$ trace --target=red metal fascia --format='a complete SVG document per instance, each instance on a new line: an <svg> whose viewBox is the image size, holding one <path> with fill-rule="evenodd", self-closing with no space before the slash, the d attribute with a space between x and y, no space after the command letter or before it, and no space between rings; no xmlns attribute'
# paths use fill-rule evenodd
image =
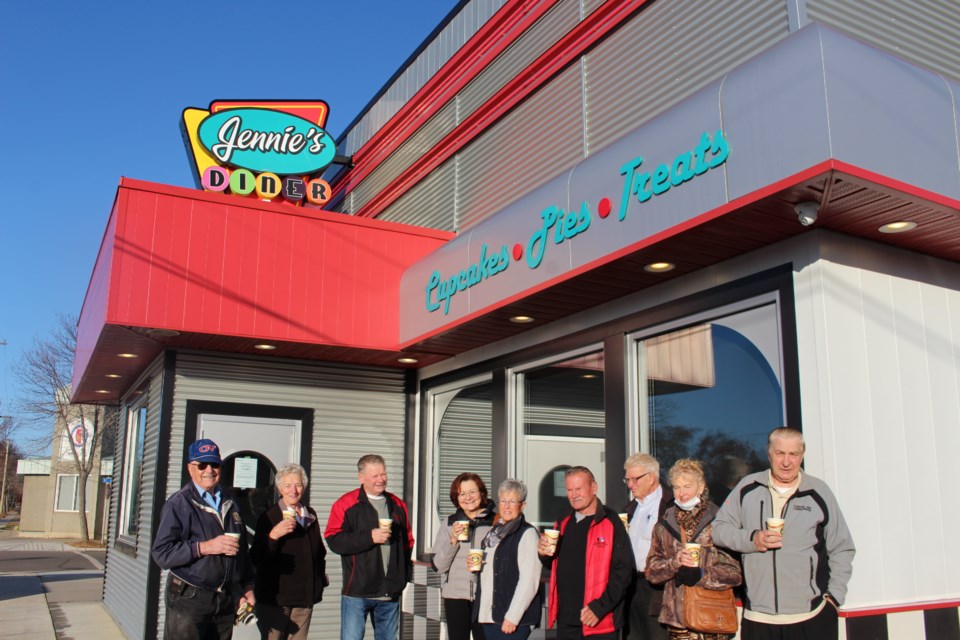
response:
<svg viewBox="0 0 960 640"><path fill-rule="evenodd" d="M418 343L446 332L454 328L506 306L623 257L651 246L743 207L834 169L835 161L831 159L817 164L809 168L726 203L660 232L641 239L636 242L595 260L541 282L535 286L498 301L405 342L400 345L400 349L407 349Z"/></svg>
<svg viewBox="0 0 960 640"><path fill-rule="evenodd" d="M375 170L379 164L454 97L461 89L471 82L495 59L560 0L513 0L504 4L498 12L425 84L363 147L353 154L353 167L345 177L332 188L333 199L353 188Z"/></svg>
<svg viewBox="0 0 960 640"><path fill-rule="evenodd" d="M490 126L523 101L549 79L586 51L641 7L648 0L634 0L619 2L607 2L582 21L563 38L503 87L481 107L467 118L448 135L369 201L356 216L375 217L421 179L482 133Z"/></svg>
<svg viewBox="0 0 960 640"><path fill-rule="evenodd" d="M119 185L118 198L123 190L148 192L154 194L186 198L192 201L198 201L231 206L238 206L246 209L263 211L304 218L312 218L331 223L397 231L402 233L434 239L447 240L454 238L456 234L450 232L400 223L373 219L362 218L341 213L306 207L293 206L285 203L266 202L256 198L246 197L163 184L128 178L122 178Z"/></svg>
<svg viewBox="0 0 960 640"><path fill-rule="evenodd" d="M444 244L451 234L391 223L358 219L341 214L309 213L247 199L218 196L175 187L130 189L127 184L120 188L112 255L111 276L103 324L165 329L214 335L239 336L338 346L394 350L398 344L399 284L404 269Z"/></svg>

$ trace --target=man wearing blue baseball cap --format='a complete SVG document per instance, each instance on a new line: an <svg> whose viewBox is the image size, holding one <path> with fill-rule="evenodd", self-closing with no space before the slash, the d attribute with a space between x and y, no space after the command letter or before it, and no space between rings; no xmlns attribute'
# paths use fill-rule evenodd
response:
<svg viewBox="0 0 960 640"><path fill-rule="evenodd" d="M218 446L211 439L199 439L189 446L187 470L191 480L182 489L170 497L164 505L152 550L152 558L161 568L169 570L166 591L166 615L163 637L168 640L229 640L232 636L235 616L239 606L245 603L254 606L253 569L247 553L246 532L233 497L220 486L220 469L222 462Z"/></svg>

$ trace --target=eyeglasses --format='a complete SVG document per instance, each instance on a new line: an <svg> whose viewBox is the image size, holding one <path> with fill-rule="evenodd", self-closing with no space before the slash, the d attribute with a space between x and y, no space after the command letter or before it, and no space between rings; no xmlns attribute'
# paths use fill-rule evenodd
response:
<svg viewBox="0 0 960 640"><path fill-rule="evenodd" d="M192 462L191 465L196 466L198 470L203 471L210 467L214 470L219 470L221 465L218 463L196 462Z"/></svg>
<svg viewBox="0 0 960 640"><path fill-rule="evenodd" d="M463 491L458 494L458 496L462 498L469 497L473 497L478 496L480 492L477 490L471 490L467 491Z"/></svg>
<svg viewBox="0 0 960 640"><path fill-rule="evenodd" d="M520 500L500 500L500 505L505 506L510 506L519 505L524 503L524 501Z"/></svg>
<svg viewBox="0 0 960 640"><path fill-rule="evenodd" d="M622 480L625 485L629 485L637 482L648 475L653 472L647 472L647 473L634 477L630 477L628 476L623 478Z"/></svg>

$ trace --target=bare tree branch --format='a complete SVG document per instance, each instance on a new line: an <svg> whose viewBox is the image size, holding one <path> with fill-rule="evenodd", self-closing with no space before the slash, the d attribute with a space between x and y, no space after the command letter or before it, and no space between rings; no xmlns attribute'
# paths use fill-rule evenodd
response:
<svg viewBox="0 0 960 640"><path fill-rule="evenodd" d="M78 479L77 498L82 540L90 540L86 512L86 487L104 437L113 437L117 413L114 407L90 404L72 404L70 400L72 371L77 337L77 316L60 315L56 326L50 336L35 339L33 345L13 367L14 373L20 382L22 391L20 410L26 422L35 426L38 433L51 434L40 440L52 446L54 456L58 455L63 437L67 443L63 448L69 451Z"/></svg>

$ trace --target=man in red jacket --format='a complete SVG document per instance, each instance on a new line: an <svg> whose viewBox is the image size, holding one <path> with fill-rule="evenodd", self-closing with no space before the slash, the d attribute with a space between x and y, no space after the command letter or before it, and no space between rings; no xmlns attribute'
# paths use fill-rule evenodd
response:
<svg viewBox="0 0 960 640"><path fill-rule="evenodd" d="M370 454L360 458L357 464L360 487L343 495L332 506L324 536L331 550L341 556L343 571L343 585L341 603L341 640L363 640L367 617L371 618L376 640L394 640L398 637L400 613L399 599L407 583L412 581L412 552L414 541L407 507L399 497L386 491L387 481L386 463L380 455Z"/></svg>
<svg viewBox="0 0 960 640"><path fill-rule="evenodd" d="M552 566L548 610L548 627L557 624L557 640L616 640L623 625L625 596L634 573L634 558L627 533L617 513L607 509L597 497L598 486L591 471L584 466L575 466L565 471L565 486L571 509L554 526L560 533L555 551L546 535L542 535L538 550L542 560Z"/></svg>

